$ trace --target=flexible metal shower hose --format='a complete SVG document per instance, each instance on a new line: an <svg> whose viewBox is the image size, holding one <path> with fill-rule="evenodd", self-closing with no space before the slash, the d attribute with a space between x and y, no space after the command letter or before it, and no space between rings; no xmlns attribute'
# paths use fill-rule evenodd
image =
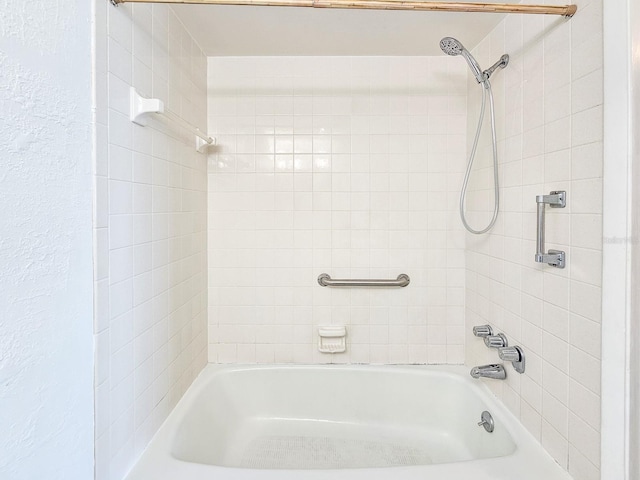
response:
<svg viewBox="0 0 640 480"><path fill-rule="evenodd" d="M459 210L461 219L464 226L468 231L474 234L482 234L488 232L494 225L496 221L499 209L499 187L498 170L497 145L495 119L494 100L491 85L488 79L482 83L482 102L479 120L464 179L460 199ZM491 123L494 173L494 209L492 218L488 226L480 230L473 229L468 223L466 219L465 206L468 183L476 153L485 113L487 91L489 96Z"/></svg>

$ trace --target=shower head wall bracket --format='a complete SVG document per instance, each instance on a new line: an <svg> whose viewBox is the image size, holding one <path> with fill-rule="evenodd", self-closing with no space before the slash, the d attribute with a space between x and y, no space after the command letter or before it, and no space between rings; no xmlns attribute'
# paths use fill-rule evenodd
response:
<svg viewBox="0 0 640 480"><path fill-rule="evenodd" d="M508 54L505 54L500 57L500 59L490 67L488 69L484 70L483 74L486 78L488 80L494 72L498 68L504 69L509 63L510 58Z"/></svg>
<svg viewBox="0 0 640 480"><path fill-rule="evenodd" d="M440 49L446 54L452 56L462 56L467 62L478 83L487 86L487 82L496 69L501 68L505 68L509 62L509 54L502 55L500 59L490 67L483 71L477 61L469 51L464 46L460 41L452 37L443 37L440 42Z"/></svg>

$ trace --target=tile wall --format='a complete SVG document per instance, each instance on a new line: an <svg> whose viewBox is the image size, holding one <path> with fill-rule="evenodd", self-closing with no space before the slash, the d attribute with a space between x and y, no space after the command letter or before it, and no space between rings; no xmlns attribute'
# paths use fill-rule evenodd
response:
<svg viewBox="0 0 640 480"><path fill-rule="evenodd" d="M496 361L497 356L468 333L474 324L489 323L527 351L527 373L489 384L560 464L581 480L599 478L602 117L602 0L583 0L573 20L509 15L474 51L481 63L488 66L504 52L512 54L511 66L494 76L501 163L501 216L492 234L479 238L463 233L457 212L459 188L477 116L479 90L461 59L444 57L218 57L207 60L167 5L112 6L96 0L96 110L97 122L95 244L96 266L96 479L121 479L206 361L208 316L208 361L223 363L468 363L472 365ZM197 126L207 123L220 144L207 158L194 152L190 136L157 122L141 128L128 122L128 85L135 85L144 95L164 98L169 108ZM548 247L566 249L569 263L564 271L532 263L535 246L535 195L555 189L568 190L568 208L548 213ZM490 145L484 136L469 194L470 220L476 225L486 220L491 206ZM412 285L398 290L338 290L319 287L316 276L325 271L334 277L391 277L408 272ZM347 353L323 356L317 352L317 326L348 325Z"/></svg>
<svg viewBox="0 0 640 480"><path fill-rule="evenodd" d="M208 241L209 247L209 361L223 363L317 363L340 362L367 363L462 363L464 359L464 236L455 213L466 149L466 64L443 55L438 57L209 57L209 129L218 137L219 149L209 157ZM408 288L386 290L321 288L316 279L323 271L335 278L394 278L401 273L409 274L412 282ZM345 354L320 354L317 350L317 327L323 325L347 325L349 345Z"/></svg>
<svg viewBox="0 0 640 480"><path fill-rule="evenodd" d="M507 382L486 382L559 463L578 480L600 479L600 341L602 238L603 89L602 0L578 0L579 13L570 20L532 16L509 16L473 51L482 65L490 65L505 52L512 54L508 68L494 76L500 146L501 216L490 236L466 236L466 361L470 366L498 361L497 352L487 350L482 342L470 334L473 325L489 323L507 335L511 345L521 345L526 353L527 371L519 376L509 365ZM563 270L535 263L536 208L535 195L566 189L568 196L566 209L547 209L547 248L561 249L567 252L567 267ZM470 195L471 218L475 226L487 221L492 203L490 138L484 136ZM477 121L480 91L473 81L469 83L468 136L470 140Z"/></svg>
<svg viewBox="0 0 640 480"><path fill-rule="evenodd" d="M196 375L206 363L206 156L195 152L193 137L153 119L147 127L139 127L129 121L129 87L133 84L143 95L161 98L169 109L196 125L206 125L206 59L169 7L160 5L111 6L108 1L96 0L94 4L95 20L95 103L97 126L95 174L95 271L96 397L96 479L121 480Z"/></svg>

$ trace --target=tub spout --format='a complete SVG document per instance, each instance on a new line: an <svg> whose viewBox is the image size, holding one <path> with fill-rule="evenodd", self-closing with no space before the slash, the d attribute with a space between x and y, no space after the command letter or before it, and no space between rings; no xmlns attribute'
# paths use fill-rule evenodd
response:
<svg viewBox="0 0 640 480"><path fill-rule="evenodd" d="M471 369L470 374L473 378L487 378L498 379L502 380L506 378L506 372L502 364L490 364L488 365L474 367Z"/></svg>

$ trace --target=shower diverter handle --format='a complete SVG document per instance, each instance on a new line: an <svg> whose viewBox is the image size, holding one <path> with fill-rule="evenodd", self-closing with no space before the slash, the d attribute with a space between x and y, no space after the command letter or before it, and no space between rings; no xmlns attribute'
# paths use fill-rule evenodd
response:
<svg viewBox="0 0 640 480"><path fill-rule="evenodd" d="M536 196L537 210L537 225L536 248L535 261L539 263L546 263L551 266L558 268L565 268L565 251L551 250L545 253L545 207L547 204L554 208L564 208L566 205L566 191L553 191L548 195L540 195Z"/></svg>

